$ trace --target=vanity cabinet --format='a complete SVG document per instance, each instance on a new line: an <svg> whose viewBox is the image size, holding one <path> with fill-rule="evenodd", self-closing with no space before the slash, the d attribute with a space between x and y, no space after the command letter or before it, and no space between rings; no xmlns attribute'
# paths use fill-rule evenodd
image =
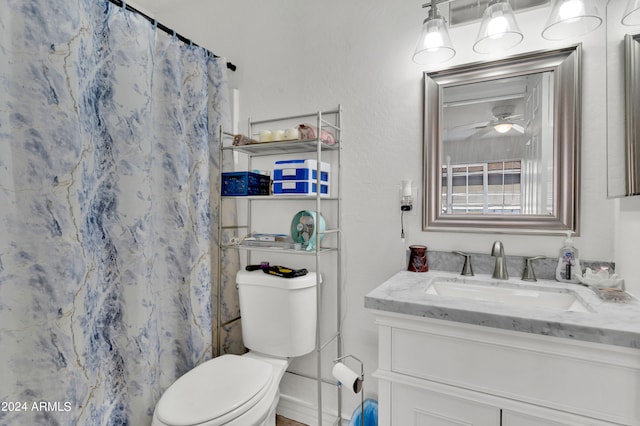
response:
<svg viewBox="0 0 640 426"><path fill-rule="evenodd" d="M379 426L416 425L443 426L464 425L487 426L568 426L640 425L640 402L637 397L640 386L640 350L461 323L374 310L379 334L379 365L374 375L379 381Z"/></svg>

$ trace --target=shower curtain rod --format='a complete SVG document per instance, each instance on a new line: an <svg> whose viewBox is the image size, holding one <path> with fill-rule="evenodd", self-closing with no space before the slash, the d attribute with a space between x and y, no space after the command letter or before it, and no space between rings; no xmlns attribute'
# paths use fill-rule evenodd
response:
<svg viewBox="0 0 640 426"><path fill-rule="evenodd" d="M126 9L139 15L143 17L153 24L159 29L169 34L174 36L185 43L199 47L203 47L195 43L191 40L181 35L157 21L156 19L152 18L126 3L126 1L120 0L108 0L117 6L122 7L124 6ZM226 65L228 69L232 71L236 71L237 67L232 62L227 62ZM215 57L220 57L207 49L204 49L209 53Z"/></svg>

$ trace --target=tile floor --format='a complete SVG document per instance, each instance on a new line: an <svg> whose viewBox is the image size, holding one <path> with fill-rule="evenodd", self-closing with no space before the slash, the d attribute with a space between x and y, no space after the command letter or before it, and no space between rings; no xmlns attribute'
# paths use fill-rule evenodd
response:
<svg viewBox="0 0 640 426"><path fill-rule="evenodd" d="M307 425L292 420L279 415L277 415L276 418L276 426L307 426Z"/></svg>

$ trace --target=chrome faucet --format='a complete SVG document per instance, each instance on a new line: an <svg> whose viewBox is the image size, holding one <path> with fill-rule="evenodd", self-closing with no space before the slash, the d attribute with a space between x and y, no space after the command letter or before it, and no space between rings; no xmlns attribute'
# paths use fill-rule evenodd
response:
<svg viewBox="0 0 640 426"><path fill-rule="evenodd" d="M509 278L507 269L506 260L504 253L504 247L501 241L495 241L492 248L491 255L496 257L494 271L492 277L498 279L506 280Z"/></svg>
<svg viewBox="0 0 640 426"><path fill-rule="evenodd" d="M525 261L525 265L521 279L524 281L533 281L533 282L537 281L533 267L533 261L536 260L541 259L545 259L545 256L536 256L534 257L526 258Z"/></svg>
<svg viewBox="0 0 640 426"><path fill-rule="evenodd" d="M471 262L471 255L469 254L458 251L453 251L453 253L464 257L465 258L461 275L466 276L474 276L474 275Z"/></svg>

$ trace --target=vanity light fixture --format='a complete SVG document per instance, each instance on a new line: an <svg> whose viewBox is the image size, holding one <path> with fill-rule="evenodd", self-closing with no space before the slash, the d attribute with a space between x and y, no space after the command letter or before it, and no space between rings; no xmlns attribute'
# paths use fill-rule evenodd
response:
<svg viewBox="0 0 640 426"><path fill-rule="evenodd" d="M413 56L413 61L419 64L435 64L447 61L453 57L456 52L451 41L448 31L446 21L439 12L436 6L436 0L431 0L431 4L426 4L422 7L430 7L428 16L424 21L421 35L417 44L415 52Z"/></svg>
<svg viewBox="0 0 640 426"><path fill-rule="evenodd" d="M487 54L505 51L519 44L523 39L523 35L518 26L511 6L507 0L492 0L487 7L484 12L479 32L472 50L478 53Z"/></svg>
<svg viewBox="0 0 640 426"><path fill-rule="evenodd" d="M629 0L622 19L622 24L627 25L640 25L640 0Z"/></svg>
<svg viewBox="0 0 640 426"><path fill-rule="evenodd" d="M487 54L503 52L518 45L524 37L517 24L510 0L478 0L475 4L466 7L478 7L482 4L487 4L473 49L476 53ZM560 40L581 36L598 28L604 20L599 11L598 3L604 3L604 0L546 0L551 2L551 12L542 33L542 37L548 40ZM452 3L457 0L430 0L430 3L422 4L423 8L430 7L428 16L424 21L421 35L413 56L413 62L420 64L438 64L449 60L455 56L456 52L449 35L447 22L437 8L436 3ZM626 25L640 25L640 0L628 0L622 21ZM516 10L520 3L516 2ZM450 9L452 13L457 9Z"/></svg>
<svg viewBox="0 0 640 426"><path fill-rule="evenodd" d="M542 37L549 40L560 40L572 37L583 35L594 30L600 26L603 20L598 10L597 4L597 0L554 0L552 10L548 20L542 33Z"/></svg>

